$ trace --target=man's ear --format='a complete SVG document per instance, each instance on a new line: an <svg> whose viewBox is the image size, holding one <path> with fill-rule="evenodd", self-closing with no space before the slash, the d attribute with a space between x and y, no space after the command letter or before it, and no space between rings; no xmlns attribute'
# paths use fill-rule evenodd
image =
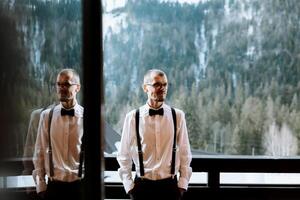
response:
<svg viewBox="0 0 300 200"><path fill-rule="evenodd" d="M77 85L77 87L75 91L78 93L80 91L81 87L81 85Z"/></svg>
<svg viewBox="0 0 300 200"><path fill-rule="evenodd" d="M147 93L148 91L147 85L145 84L144 83L142 87L144 92Z"/></svg>

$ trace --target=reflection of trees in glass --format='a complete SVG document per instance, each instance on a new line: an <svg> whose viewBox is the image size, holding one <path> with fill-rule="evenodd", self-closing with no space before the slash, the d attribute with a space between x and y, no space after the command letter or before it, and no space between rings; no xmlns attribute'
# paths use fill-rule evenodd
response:
<svg viewBox="0 0 300 200"><path fill-rule="evenodd" d="M1 23L0 34L6 35L1 38L1 51L10 55L1 54L2 61L1 74L1 92L5 98L1 97L4 102L9 101L15 113L9 113L9 115L18 117L13 119L8 117L7 121L15 126L8 125L9 132L4 135L10 135L10 148L9 152L10 156L21 156L22 152L31 110L38 107L39 108L52 104L55 99L54 88L54 84L57 72L60 68L74 68L80 71L81 57L81 5L80 1L52 1L30 0L5 0L0 2L0 6L1 10L0 15L4 13L12 19L7 23ZM3 113L5 113L6 108L10 110L9 106L4 106Z"/></svg>
<svg viewBox="0 0 300 200"><path fill-rule="evenodd" d="M26 119L26 106L28 106L28 102L33 91L31 87L34 83L28 78L29 70L27 65L28 57L27 50L23 45L22 39L23 35L16 27L16 21L5 8L5 6L0 3L0 21L1 27L0 34L0 58L1 62L0 73L0 89L1 93L0 104L1 105L0 118L1 129L0 134L0 157L5 156L10 156L11 151L12 152L20 151L20 145L14 142L17 141L20 133L19 131L25 128L22 121Z"/></svg>
<svg viewBox="0 0 300 200"><path fill-rule="evenodd" d="M274 121L269 127L269 129L265 134L265 143L264 145L266 150L265 154L267 155L276 156L293 156L297 155L298 146L297 142L297 138L293 135L291 130L289 128L285 122L282 126L280 130Z"/></svg>
<svg viewBox="0 0 300 200"><path fill-rule="evenodd" d="M272 137L265 137L274 121L279 130L283 130L295 140L300 134L299 86L300 68L300 26L299 22L300 14L300 3L295 0L287 1L273 0L261 1L257 0L251 1L242 0L230 1L211 0L206 2L197 4L159 3L155 1L128 1L126 6L113 10L110 14L122 21L120 31L108 30L104 38L105 56L106 109L108 121L120 130L121 121L124 117L124 109L128 110L143 104L145 99L140 88L143 73L148 69L154 67L161 68L169 74L170 88L169 99L172 104L181 108L185 111L191 140L191 144L193 148L227 154L265 154L268 150L265 145L273 141ZM283 148L288 143L278 142L276 146ZM295 149L298 145L294 144L290 151L295 153Z"/></svg>

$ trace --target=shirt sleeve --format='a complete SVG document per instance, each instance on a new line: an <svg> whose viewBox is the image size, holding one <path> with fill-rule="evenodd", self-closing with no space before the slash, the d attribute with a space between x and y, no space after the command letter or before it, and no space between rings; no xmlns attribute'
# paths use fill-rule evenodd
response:
<svg viewBox="0 0 300 200"><path fill-rule="evenodd" d="M126 193L128 193L134 186L134 182L132 176L132 159L130 151L130 142L131 144L130 137L130 133L133 132L135 126L132 123L133 116L133 112L127 114L124 123L122 132L121 141L120 147L117 154L117 159L120 166L118 170L119 175L123 183Z"/></svg>
<svg viewBox="0 0 300 200"><path fill-rule="evenodd" d="M46 135L47 137L47 126L48 124L47 119L49 119L45 117L45 112L42 112L39 123L37 137L35 145L34 157L33 158L34 169L32 174L34 180L36 184L36 189L37 193L41 192L46 190L47 187L45 179L46 172L45 169L45 153L46 149L45 142L46 144L45 137Z"/></svg>
<svg viewBox="0 0 300 200"><path fill-rule="evenodd" d="M36 139L39 122L40 117L41 109L37 109L39 110L35 110L31 113L30 120L26 137L26 141L24 147L23 160L23 164L24 168L23 173L25 175L32 173L32 160L34 153Z"/></svg>
<svg viewBox="0 0 300 200"><path fill-rule="evenodd" d="M180 161L179 172L180 174L178 183L178 187L187 190L189 181L192 174L192 169L190 166L190 162L191 164L192 157L188 135L186 124L185 116L183 112L181 111L180 110L181 115L180 116L180 125L178 131L178 142Z"/></svg>
<svg viewBox="0 0 300 200"><path fill-rule="evenodd" d="M34 151L36 139L37 131L39 122L40 114L40 109L36 110L35 110L31 113L30 120L28 127L27 133L26 140L24 148L24 152L23 157L30 157L32 158Z"/></svg>

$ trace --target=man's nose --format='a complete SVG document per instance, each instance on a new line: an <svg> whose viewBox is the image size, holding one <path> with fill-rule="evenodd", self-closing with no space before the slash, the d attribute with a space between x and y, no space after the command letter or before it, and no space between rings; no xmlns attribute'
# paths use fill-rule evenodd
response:
<svg viewBox="0 0 300 200"><path fill-rule="evenodd" d="M59 87L58 90L59 92L63 92L67 91L67 88L65 87Z"/></svg>
<svg viewBox="0 0 300 200"><path fill-rule="evenodd" d="M165 92L167 89L166 87L161 87L160 86L159 91Z"/></svg>

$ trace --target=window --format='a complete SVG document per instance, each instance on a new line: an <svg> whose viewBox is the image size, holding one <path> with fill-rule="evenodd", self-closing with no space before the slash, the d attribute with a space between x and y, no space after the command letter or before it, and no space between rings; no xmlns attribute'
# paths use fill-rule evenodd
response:
<svg viewBox="0 0 300 200"><path fill-rule="evenodd" d="M145 103L146 97L141 88L143 74L150 68L159 68L165 71L169 78L170 86L168 94L168 103L185 111L191 144L194 154L240 155L296 156L299 154L298 140L300 132L299 125L300 114L299 105L299 27L299 12L300 4L295 1L249 1L245 0L239 1L230 0L220 1L216 0L176 1L167 0L147 1L129 1L104 1L104 59L106 118L113 128L120 133L126 112Z"/></svg>
<svg viewBox="0 0 300 200"><path fill-rule="evenodd" d="M28 138L28 144L26 144L26 140L30 116L38 118L41 110L56 102L55 87L56 76L59 70L63 68L75 68L81 75L81 47L82 43L81 34L81 5L80 1L45 1L41 0L29 1L25 0L11 1L1 1L0 5L3 28L1 32L1 38L4 45L1 49L1 55L3 66L1 69L1 89L3 96L1 103L3 110L2 114L7 117L1 118L1 124L7 125L6 138L10 145L5 145L7 157L22 157L24 153L24 145L26 157L31 157L33 152L35 140L37 121L33 126L34 132L32 138Z"/></svg>
<svg viewBox="0 0 300 200"><path fill-rule="evenodd" d="M89 93L93 92L99 94L102 89L100 82L102 75L100 44L101 28L100 1L60 0L5 0L0 2L0 23L2 27L0 33L1 45L0 49L1 67L1 74L0 87L2 94L0 102L3 108L0 114L1 129L0 140L0 159L0 198L7 199L5 188L9 188L7 195L12 199L35 198L25 194L25 187L29 186L34 192L32 176L30 176L32 168L31 157L33 152L36 134L36 130L32 132L31 138L27 133L30 120L34 118L38 119L41 111L51 104L55 103L56 98L54 90L56 75L63 68L75 68L81 76L84 88L82 92L85 96L85 112L89 115L85 119L86 126L84 127L89 143L85 149L86 154L85 165L84 197L88 199L92 197L100 199L103 191L102 186L103 177L100 173L101 166L100 161L102 157L100 141L100 121L101 115L100 108L103 103L99 96L93 94L92 102ZM23 171L22 161L30 161L23 167L29 171ZM79 103L83 105L83 98L79 96ZM91 13L94 18L89 15L82 15L81 13ZM97 35L88 35L90 31ZM15 176L21 173L27 176ZM16 192L20 186L22 192ZM95 56L91 54L86 52L94 52ZM99 151L92 151L96 147ZM26 159L19 159L24 155ZM94 39L91 45L90 39ZM83 83L83 79L88 80ZM84 87L88 85L94 87ZM94 168L90 166L100 166ZM37 124L32 125L36 128ZM83 51L81 46L85 47Z"/></svg>

